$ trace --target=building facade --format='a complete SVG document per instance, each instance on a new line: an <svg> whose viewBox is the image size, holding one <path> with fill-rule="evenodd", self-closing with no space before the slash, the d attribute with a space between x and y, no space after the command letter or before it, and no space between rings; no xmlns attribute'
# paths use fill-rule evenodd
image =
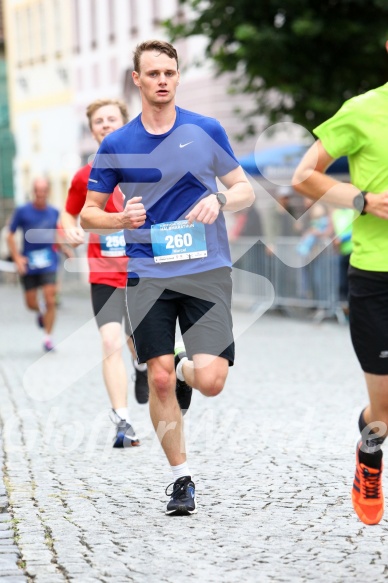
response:
<svg viewBox="0 0 388 583"><path fill-rule="evenodd" d="M75 162L68 157L74 155L77 136L76 120L73 105L73 85L71 77L72 37L70 14L68 8L68 0L4 0L4 14L7 38L7 59L9 75L9 93L12 128L16 143L16 157L14 167L15 196L17 204L23 203L29 195L33 178L42 175L49 177L52 183L53 201L58 204L65 193L69 176Z"/></svg>
<svg viewBox="0 0 388 583"><path fill-rule="evenodd" d="M90 136L85 112L87 104L98 98L122 98L128 103L131 118L138 114L140 107L138 91L132 82L132 53L137 43L150 38L167 38L162 23L167 18L184 19L185 15L178 0L3 0L8 42L7 56L12 125L17 147L14 169L16 200L20 204L28 197L33 177L42 174L49 176L52 183L52 203L62 206L72 174L96 151L96 145ZM177 103L181 106L219 119L232 139L237 155L249 151L253 143L242 145L232 137L240 131L238 118L234 112L234 107L249 107L249 98L244 96L232 97L227 92L228 79L224 77L215 79L208 61L203 58L204 38L183 39L176 44L180 58L182 81L178 89ZM193 65L194 61L201 62L200 68Z"/></svg>
<svg viewBox="0 0 388 583"><path fill-rule="evenodd" d="M14 140L10 128L10 121L8 100L7 79L7 67L5 55L5 37L3 13L3 0L0 0L0 228L3 226L7 218L12 211L14 200L13 173L12 169L13 165L13 159L15 152Z"/></svg>

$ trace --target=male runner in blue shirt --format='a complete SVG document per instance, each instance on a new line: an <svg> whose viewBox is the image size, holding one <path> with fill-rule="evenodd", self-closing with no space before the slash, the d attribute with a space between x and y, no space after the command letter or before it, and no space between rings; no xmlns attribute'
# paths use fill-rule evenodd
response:
<svg viewBox="0 0 388 583"><path fill-rule="evenodd" d="M223 210L236 211L251 205L254 200L254 193L230 146L225 132L217 120L175 107L175 95L180 76L176 50L171 44L161 41L145 41L135 49L133 80L140 91L143 112L128 124L105 138L98 152L89 180L89 190L81 218L84 229L113 231L125 228L126 248L129 259L127 291L128 315L139 362L147 362L150 393L150 412L152 421L170 465L175 482L167 508L167 514L191 514L196 512L195 489L186 458L181 410L188 410L193 386L206 396L216 396L221 392L234 357L231 310L231 261ZM127 200L123 212L107 214L104 210L107 199L118 183ZM178 319L185 346L174 354L175 330ZM217 192L216 176L226 188L221 192Z"/></svg>
<svg viewBox="0 0 388 583"><path fill-rule="evenodd" d="M51 334L53 329L56 315L57 274L58 266L58 254L54 246L59 215L59 211L48 203L50 188L48 180L44 178L38 178L34 180L32 201L17 208L11 218L7 240L11 255L21 279L24 290L25 301L28 308L37 312L38 325L44 329L43 347L45 351L52 351L54 347ZM21 229L23 233L23 250L19 250L16 243L15 236L16 229ZM42 289L44 304L44 309L42 314L38 296L38 288ZM36 238L36 242L30 239Z"/></svg>

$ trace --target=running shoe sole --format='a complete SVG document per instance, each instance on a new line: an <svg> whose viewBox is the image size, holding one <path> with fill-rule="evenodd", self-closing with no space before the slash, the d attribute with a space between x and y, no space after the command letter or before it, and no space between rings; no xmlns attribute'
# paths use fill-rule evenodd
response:
<svg viewBox="0 0 388 583"><path fill-rule="evenodd" d="M183 505L182 507L178 507L177 509L170 511L165 511L166 515L171 516L185 516L192 515L197 513L197 508L191 511L186 509Z"/></svg>
<svg viewBox="0 0 388 583"><path fill-rule="evenodd" d="M123 448L136 447L140 445L140 441L137 439L134 440L127 437L125 434L119 433L116 437L116 439L113 445L113 448Z"/></svg>

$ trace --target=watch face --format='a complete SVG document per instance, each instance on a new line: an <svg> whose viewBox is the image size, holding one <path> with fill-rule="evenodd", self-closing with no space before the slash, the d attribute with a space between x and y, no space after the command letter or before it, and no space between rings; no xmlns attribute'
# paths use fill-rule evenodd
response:
<svg viewBox="0 0 388 583"><path fill-rule="evenodd" d="M353 206L358 212L362 213L364 209L365 203L365 201L363 196L360 192L359 194L357 194L353 200Z"/></svg>
<svg viewBox="0 0 388 583"><path fill-rule="evenodd" d="M227 201L226 197L223 193L217 192L219 193L216 193L217 200L221 206L221 208L225 205Z"/></svg>

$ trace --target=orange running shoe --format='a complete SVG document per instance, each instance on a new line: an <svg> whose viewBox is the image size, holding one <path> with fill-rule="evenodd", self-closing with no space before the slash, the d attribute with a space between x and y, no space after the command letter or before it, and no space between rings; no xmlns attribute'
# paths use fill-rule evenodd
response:
<svg viewBox="0 0 388 583"><path fill-rule="evenodd" d="M369 525L378 524L383 516L384 510L384 497L382 489L382 478L383 464L379 470L365 465L359 461L359 451L361 444L360 440L357 445L356 458L356 468L352 492L352 502L356 513L362 522Z"/></svg>

